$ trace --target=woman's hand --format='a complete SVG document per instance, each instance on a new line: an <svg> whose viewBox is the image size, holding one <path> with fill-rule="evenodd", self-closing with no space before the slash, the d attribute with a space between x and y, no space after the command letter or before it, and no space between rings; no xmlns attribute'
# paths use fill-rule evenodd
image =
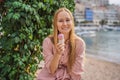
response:
<svg viewBox="0 0 120 80"><path fill-rule="evenodd" d="M65 44L59 43L57 45L57 52L58 54L62 54L64 52L65 48Z"/></svg>

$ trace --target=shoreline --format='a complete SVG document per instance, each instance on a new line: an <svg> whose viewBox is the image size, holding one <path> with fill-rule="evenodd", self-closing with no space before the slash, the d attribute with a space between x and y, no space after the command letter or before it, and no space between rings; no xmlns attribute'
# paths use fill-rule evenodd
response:
<svg viewBox="0 0 120 80"><path fill-rule="evenodd" d="M83 74L82 75L83 80L120 80L120 75L119 77L120 71L120 64L119 64L112 62L100 59L90 56L86 54L85 59L85 69L83 70L85 70Z"/></svg>
<svg viewBox="0 0 120 80"><path fill-rule="evenodd" d="M119 60L109 59L105 57L97 55L86 53L86 56L88 56L96 59L105 61L113 63L120 65L120 61Z"/></svg>

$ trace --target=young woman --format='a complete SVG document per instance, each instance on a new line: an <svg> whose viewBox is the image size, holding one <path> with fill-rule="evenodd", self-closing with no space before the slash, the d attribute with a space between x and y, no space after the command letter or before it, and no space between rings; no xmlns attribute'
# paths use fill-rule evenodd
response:
<svg viewBox="0 0 120 80"><path fill-rule="evenodd" d="M44 67L43 68L39 74L38 72L37 80L80 80L81 78L81 74L83 71L83 61L85 50L85 44L83 40L75 34L74 29L74 19L71 12L66 8L61 8L57 10L54 16L53 21L54 30L53 35L49 36L48 37L44 39L43 44L43 52L45 63ZM64 36L64 42L62 43L57 42L59 41L58 35L60 34L63 34Z"/></svg>

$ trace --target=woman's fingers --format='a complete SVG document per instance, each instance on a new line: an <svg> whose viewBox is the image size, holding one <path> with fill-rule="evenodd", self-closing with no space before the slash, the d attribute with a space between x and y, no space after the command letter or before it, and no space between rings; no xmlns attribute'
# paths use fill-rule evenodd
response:
<svg viewBox="0 0 120 80"><path fill-rule="evenodd" d="M57 45L57 49L60 53L64 51L64 44L58 43Z"/></svg>

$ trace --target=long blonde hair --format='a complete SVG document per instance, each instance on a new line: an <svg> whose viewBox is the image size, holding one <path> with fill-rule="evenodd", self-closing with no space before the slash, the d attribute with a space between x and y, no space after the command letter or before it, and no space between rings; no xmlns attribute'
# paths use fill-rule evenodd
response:
<svg viewBox="0 0 120 80"><path fill-rule="evenodd" d="M72 13L66 8L62 8L58 9L55 13L53 20L53 25L54 29L53 34L53 41L55 46L55 48L58 42L58 37L57 39L58 33L57 21L57 17L60 12L65 11L69 14L72 20L72 24L73 22L72 27L72 31L71 29L69 36L70 34L70 49L68 61L68 71L70 72L75 61L75 52L76 54L75 49L75 39L74 26L74 19Z"/></svg>

